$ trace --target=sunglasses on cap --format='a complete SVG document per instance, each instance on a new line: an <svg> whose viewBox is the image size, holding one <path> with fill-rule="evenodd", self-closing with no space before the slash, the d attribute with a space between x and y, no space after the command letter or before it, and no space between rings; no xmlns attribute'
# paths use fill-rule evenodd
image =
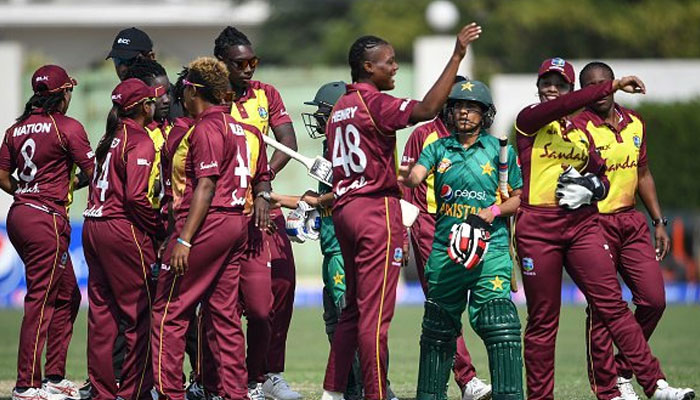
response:
<svg viewBox="0 0 700 400"><path fill-rule="evenodd" d="M248 66L252 69L256 68L260 61L259 57L254 57L249 59L235 60L235 59L230 61L231 64L235 65L236 68L240 70L245 70Z"/></svg>

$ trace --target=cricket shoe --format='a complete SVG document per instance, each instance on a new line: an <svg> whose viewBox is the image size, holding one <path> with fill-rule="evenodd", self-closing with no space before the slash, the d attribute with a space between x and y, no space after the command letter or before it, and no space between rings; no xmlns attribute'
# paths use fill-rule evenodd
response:
<svg viewBox="0 0 700 400"><path fill-rule="evenodd" d="M389 384L387 386L387 397L386 395L387 400L399 400L392 390Z"/></svg>
<svg viewBox="0 0 700 400"><path fill-rule="evenodd" d="M61 395L68 399L79 400L83 398L80 392L80 388L73 382L64 378L58 382L53 382L48 379L44 379L42 383L42 387L47 393L57 395Z"/></svg>
<svg viewBox="0 0 700 400"><path fill-rule="evenodd" d="M463 389L462 400L487 400L491 399L492 390L492 386L489 384L487 384L477 377L475 376L465 385Z"/></svg>
<svg viewBox="0 0 700 400"><path fill-rule="evenodd" d="M254 384L249 384L248 389L248 396L249 400L266 400L266 397L264 392L263 391L263 387L262 383L252 383Z"/></svg>
<svg viewBox="0 0 700 400"><path fill-rule="evenodd" d="M89 379L87 379L83 385L79 389L79 391L81 399L85 400L93 398L92 397L92 385Z"/></svg>
<svg viewBox="0 0 700 400"><path fill-rule="evenodd" d="M627 379L623 377L617 377L617 387L620 393L619 398L623 400L641 400L634 390L631 379Z"/></svg>
<svg viewBox="0 0 700 400"><path fill-rule="evenodd" d="M12 400L62 400L66 399L66 395L56 394L52 394L47 392L42 388L29 388L22 392L19 392L15 389L13 389L12 394Z"/></svg>
<svg viewBox="0 0 700 400"><path fill-rule="evenodd" d="M267 380L262 385L262 389L266 398L274 400L298 400L302 398L301 394L291 389L285 379L278 373L272 373L267 375Z"/></svg>
<svg viewBox="0 0 700 400"><path fill-rule="evenodd" d="M695 398L695 394L693 390L689 388L676 388L670 387L668 383L663 379L657 380L657 387L652 397L652 400L691 400Z"/></svg>
<svg viewBox="0 0 700 400"><path fill-rule="evenodd" d="M203 387L195 380L191 380L189 384L186 389L185 395L187 400L207 400L206 392L205 392Z"/></svg>

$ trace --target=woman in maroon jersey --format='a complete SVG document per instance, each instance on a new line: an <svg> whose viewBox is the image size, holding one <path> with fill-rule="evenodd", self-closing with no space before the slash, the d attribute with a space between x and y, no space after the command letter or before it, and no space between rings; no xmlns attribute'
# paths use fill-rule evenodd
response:
<svg viewBox="0 0 700 400"><path fill-rule="evenodd" d="M527 396L531 400L552 399L554 384L554 352L560 309L563 266L585 296L590 306L609 330L617 346L629 360L634 373L647 396L657 399L692 399L693 390L668 387L658 361L651 352L640 328L623 299L614 264L599 225L597 201L606 197L609 186L605 173L605 163L596 150L589 133L568 118L571 113L618 90L630 93L645 93L644 84L635 76L606 81L572 92L575 78L573 66L561 58L544 60L539 69L537 86L540 103L525 107L516 118L517 143L524 184L520 208L516 215L516 239L518 255L521 265L528 310L528 319L524 340L524 356L527 375ZM604 393L596 393L599 399L619 399L620 393L614 385ZM565 172L562 163L569 164Z"/></svg>
<svg viewBox="0 0 700 400"><path fill-rule="evenodd" d="M150 267L155 261L155 243L165 235L157 210L153 209L148 197L151 168L155 158L155 148L145 128L153 119L155 100L163 88L147 86L143 81L133 78L121 82L112 93L112 108L109 114L105 133L97 147L95 157L96 172L91 182L87 209L84 213L83 243L86 260L89 268L88 291L90 305L88 317L88 372L94 399L103 400L118 398L131 399L148 399L153 383L150 356L150 309L153 295L149 289ZM126 325L127 354L123 363L120 382L117 387L111 356L120 320Z"/></svg>
<svg viewBox="0 0 700 400"><path fill-rule="evenodd" d="M78 121L65 115L71 100L73 87L78 83L57 65L47 65L38 69L32 76L33 95L27 103L24 111L13 126L6 131L0 152L0 188L15 197L7 218L8 235L25 266L27 291L24 301L24 316L20 332L17 381L11 397L16 400L45 400L56 394L79 399L78 386L65 379L66 356L80 302L80 295L68 250L71 230L67 213L74 184L75 164L90 177L93 169L93 154L84 128ZM42 383L41 358L46 343L46 380ZM16 171L19 180L11 175Z"/></svg>
<svg viewBox="0 0 700 400"><path fill-rule="evenodd" d="M394 77L398 69L393 47L383 39L373 36L364 36L357 39L350 48L348 59L353 83L346 86L346 93L336 103L331 114L326 131L329 149L327 156L333 163L333 218L345 265L347 290L346 295L347 305L337 325L325 374L323 400L340 399L347 386L347 380L355 353L359 349L366 399L379 400L387 397L388 329L393 315L400 268L403 261L403 228L395 159L396 131L416 123L434 118L443 106L451 89L460 63L466 53L468 45L479 37L482 28L473 23L464 27L458 35L453 53L439 78L421 101L397 98L382 92L394 89Z"/></svg>
<svg viewBox="0 0 700 400"><path fill-rule="evenodd" d="M235 199L244 198L249 186L253 188L255 221L258 228L267 227L269 222L269 186L270 175L262 137L257 132L259 157L255 166L256 174L251 177L246 134L252 134L230 116L230 107L223 104L229 90L228 72L224 63L205 56L192 62L185 80L184 101L186 108L195 118L194 126L181 140L172 157L172 187L175 228L163 257L163 264L159 275L157 295L153 308L152 343L155 386L159 394L174 400L184 400L182 372L186 331L194 313L196 305L201 302L208 340L220 381L219 395L233 399L246 399L248 395L245 366L245 347L239 318L236 311L239 269L237 263L247 244L247 230L243 229L248 217L243 214L245 205Z"/></svg>

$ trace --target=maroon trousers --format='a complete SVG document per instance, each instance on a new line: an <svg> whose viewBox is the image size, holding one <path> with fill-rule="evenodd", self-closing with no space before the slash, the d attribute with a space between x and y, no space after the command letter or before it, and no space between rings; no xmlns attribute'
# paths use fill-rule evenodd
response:
<svg viewBox="0 0 700 400"><path fill-rule="evenodd" d="M88 295L90 304L88 316L88 375L93 387L93 398L97 400L112 400L118 397L126 399L150 399L150 391L153 385L150 348L150 333L152 293L149 286L151 265L156 259L154 245L150 237L125 219L94 219L86 218L83 228L83 244L85 256L89 268ZM119 329L120 320L124 325L124 336L126 344L126 353L122 366L120 382L117 386L112 357L114 345Z"/></svg>
<svg viewBox="0 0 700 400"><path fill-rule="evenodd" d="M391 197L364 197L348 203L333 213L333 219L343 256L346 276L346 307L341 314L333 339L324 381L324 390L342 392L347 388L347 382L353 359L358 349L363 374L364 394L366 400L386 399L388 343L387 333L394 311L396 296L396 289L403 257L402 251L404 226L402 226L399 199Z"/></svg>
<svg viewBox="0 0 700 400"><path fill-rule="evenodd" d="M284 217L280 210L278 216L273 209L270 215L278 229L273 235L266 235L269 245L271 260L271 277L273 300L271 314L271 334L269 348L266 359L266 372L277 373L284 371L287 337L292 317L296 280L295 276L296 272L291 243L286 233ZM248 335L255 335L258 333L249 329Z"/></svg>
<svg viewBox="0 0 700 400"><path fill-rule="evenodd" d="M41 387L42 375L41 358L46 344L46 375L56 375L65 376L66 356L73 330L73 323L76 317L80 303L80 294L68 251L70 236L70 225L67 219L58 215L49 213L27 205L12 205L7 218L7 231L10 240L25 265L25 275L27 290L24 300L24 314L20 331L18 354L16 387Z"/></svg>
<svg viewBox="0 0 700 400"><path fill-rule="evenodd" d="M600 222L603 234L610 248L618 272L633 294L632 300L636 307L634 315L644 334L645 339L649 339L662 316L666 305L664 283L659 264L656 260L646 219L641 212L634 209L613 214L600 214ZM612 337L598 315L587 310L588 373L592 389L601 398L608 398L616 384L616 377L632 378L633 373L630 363L623 354L619 353L613 358L614 349Z"/></svg>
<svg viewBox="0 0 700 400"><path fill-rule="evenodd" d="M424 274L425 266L431 251L435 228L435 216L428 213L421 212L414 223L411 227L411 240L419 279L425 295L427 296L427 281ZM462 389L472 379L476 376L476 371L465 343L463 336L457 339L457 348L453 370L456 382Z"/></svg>
<svg viewBox="0 0 700 400"><path fill-rule="evenodd" d="M248 227L248 248L240 260L239 313L245 314L247 321L247 354L246 363L248 371L248 381L260 383L265 382L266 364L266 359L273 356L269 354L269 350L272 333L272 323L271 314L273 303L270 243L269 236L255 227L252 218L249 218ZM286 329L285 338L281 345L283 353L286 340ZM281 357L283 366L284 354L275 356Z"/></svg>
<svg viewBox="0 0 700 400"><path fill-rule="evenodd" d="M202 303L203 322L213 358L203 363L214 362L222 391L218 394L230 399L247 399L247 375L244 362L245 352L242 340L241 324L236 309L238 298L238 283L239 275L238 260L246 248L247 232L240 228L247 225L247 218L240 214L210 211L192 241L189 257L189 267L183 276L178 276L169 268L170 257L186 218L182 217L177 220L174 233L163 257L164 262L159 275L157 292L153 308L152 340L154 383L158 392L173 400L183 400L185 396L182 380L182 374L185 344L185 335L198 303Z"/></svg>
<svg viewBox="0 0 700 400"><path fill-rule="evenodd" d="M634 374L648 396L653 394L657 380L664 377L658 361L652 354L639 325L623 300L613 261L599 224L599 216L595 207L588 207L572 212L557 208L543 208L521 205L516 215L516 238L518 254L523 272L523 282L527 301L528 319L524 341L524 354L527 377L527 395L530 400L553 399L555 342L558 326L561 298L562 264L585 296L592 310L596 313L610 333L615 344L626 357Z"/></svg>

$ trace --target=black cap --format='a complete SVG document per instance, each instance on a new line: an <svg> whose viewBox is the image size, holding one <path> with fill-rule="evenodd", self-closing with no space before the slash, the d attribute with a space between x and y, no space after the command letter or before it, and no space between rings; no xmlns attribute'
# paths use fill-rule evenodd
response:
<svg viewBox="0 0 700 400"><path fill-rule="evenodd" d="M125 59L131 59L142 53L152 51L153 44L149 36L145 32L134 27L133 27L120 31L115 38L110 52L106 59L114 57Z"/></svg>

